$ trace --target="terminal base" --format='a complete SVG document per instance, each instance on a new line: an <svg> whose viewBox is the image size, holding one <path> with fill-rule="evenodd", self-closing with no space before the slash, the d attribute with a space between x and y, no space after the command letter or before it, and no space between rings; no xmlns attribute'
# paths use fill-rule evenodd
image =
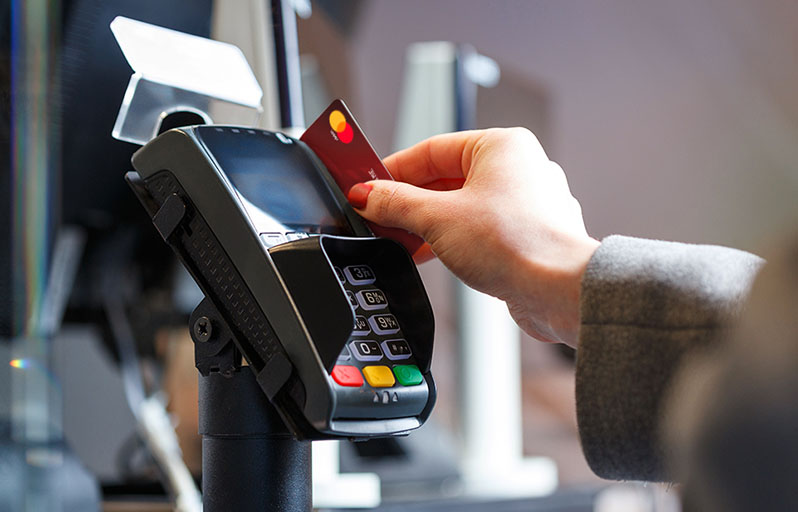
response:
<svg viewBox="0 0 798 512"><path fill-rule="evenodd" d="M203 508L204 512L231 511L310 512L312 505L311 458L311 442L296 441L257 383L254 374L247 368L240 368L227 377L215 372L199 377L199 425L202 438L202 480Z"/></svg>

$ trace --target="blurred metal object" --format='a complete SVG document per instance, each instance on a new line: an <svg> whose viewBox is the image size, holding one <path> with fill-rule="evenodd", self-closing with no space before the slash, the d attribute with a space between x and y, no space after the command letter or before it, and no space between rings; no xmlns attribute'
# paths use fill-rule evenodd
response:
<svg viewBox="0 0 798 512"><path fill-rule="evenodd" d="M76 276L86 240L85 232L77 227L63 227L58 232L55 241L48 284L41 308L41 330L48 337L54 336L60 328L71 290Z"/></svg>
<svg viewBox="0 0 798 512"><path fill-rule="evenodd" d="M499 82L501 75L500 69L498 63L491 58L473 51L463 56L463 67L466 75L470 81L479 86L488 88L496 86Z"/></svg>
<svg viewBox="0 0 798 512"><path fill-rule="evenodd" d="M270 8L270 0L214 0L213 5L211 38L233 44L241 49L246 57L263 91L261 102L263 112L256 127L275 131L281 129L280 110L280 102L276 75L277 73L274 33ZM211 114L214 118L224 119L214 110Z"/></svg>
<svg viewBox="0 0 798 512"><path fill-rule="evenodd" d="M158 396L150 396L141 403L137 412L137 417L139 421L139 431L160 467L164 471L169 482L169 486L175 494L175 511L180 512L202 512L202 498L191 474L183 460L177 437L164 404Z"/></svg>
<svg viewBox="0 0 798 512"><path fill-rule="evenodd" d="M305 19L309 18L312 14L312 6L310 0L292 0L292 5L294 10L299 17Z"/></svg>
<svg viewBox="0 0 798 512"><path fill-rule="evenodd" d="M271 0L272 6L272 18L274 34L274 41L276 56L277 78L280 102L281 123L284 128L302 127L304 123L299 48L297 34L296 17L291 0Z"/></svg>

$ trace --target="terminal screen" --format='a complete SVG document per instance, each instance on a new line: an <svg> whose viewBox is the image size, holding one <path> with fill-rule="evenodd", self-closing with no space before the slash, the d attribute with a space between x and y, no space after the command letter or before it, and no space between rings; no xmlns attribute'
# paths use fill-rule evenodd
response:
<svg viewBox="0 0 798 512"><path fill-rule="evenodd" d="M343 212L330 192L327 184L319 174L309 156L291 139L259 130L206 126L198 129L200 137L235 190L251 221L259 232L280 232L291 231L315 234L352 235L351 230Z"/></svg>

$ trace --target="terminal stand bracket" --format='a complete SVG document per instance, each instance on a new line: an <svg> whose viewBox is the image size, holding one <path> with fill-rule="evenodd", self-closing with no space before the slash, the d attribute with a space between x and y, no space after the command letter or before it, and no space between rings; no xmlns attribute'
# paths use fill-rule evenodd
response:
<svg viewBox="0 0 798 512"><path fill-rule="evenodd" d="M205 297L192 313L189 323L191 336L195 346L195 365L202 376L206 377L212 372L217 372L224 376L228 377L241 367L242 358L233 341L233 335L210 300Z"/></svg>

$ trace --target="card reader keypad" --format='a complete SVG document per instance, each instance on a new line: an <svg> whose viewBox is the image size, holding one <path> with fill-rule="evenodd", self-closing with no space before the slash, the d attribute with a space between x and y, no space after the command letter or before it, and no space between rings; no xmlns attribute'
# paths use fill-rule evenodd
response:
<svg viewBox="0 0 798 512"><path fill-rule="evenodd" d="M392 313L387 295L380 287L379 277L370 266L361 264L335 266L335 272L355 313L355 320L351 338L341 353L331 375L332 380L339 386L339 404L345 402L353 407L374 406L379 404L396 406L416 400L420 389L426 390L424 379L402 330L399 319Z"/></svg>

